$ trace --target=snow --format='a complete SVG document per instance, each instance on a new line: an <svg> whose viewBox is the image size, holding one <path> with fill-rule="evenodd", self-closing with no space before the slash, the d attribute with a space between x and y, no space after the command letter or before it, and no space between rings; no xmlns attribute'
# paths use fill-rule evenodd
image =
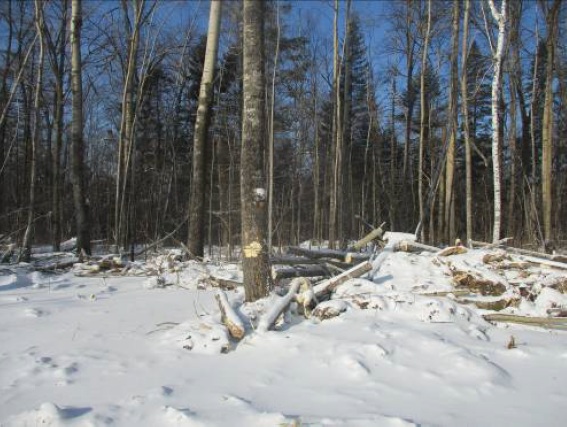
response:
<svg viewBox="0 0 567 427"><path fill-rule="evenodd" d="M518 273L507 271L501 275L482 263L483 250L436 260L434 255L388 252L374 273L339 285L331 301L322 304L341 315L323 320L294 315L275 330L258 334L246 321L247 335L240 341L231 340L222 324L213 289L201 286L202 275L212 273L219 277L241 278L236 265L180 263L168 257L152 261L156 276L78 277L72 271L58 274L37 272L27 265L0 266L0 426L263 426L298 425L331 426L451 426L464 425L563 426L567 401L567 332L527 326L486 323L475 306L459 304L454 297L432 297L427 293L452 291L449 269L475 268L506 284L519 280ZM557 281L562 272L548 270L546 278L525 277L541 287L533 301L524 300L514 313L544 315L549 308L566 307L565 295L544 285ZM237 306L243 299L243 290L226 292L230 303ZM273 299L267 299L256 306L268 310ZM243 319L249 306L236 310ZM517 348L507 349L513 335Z"/></svg>

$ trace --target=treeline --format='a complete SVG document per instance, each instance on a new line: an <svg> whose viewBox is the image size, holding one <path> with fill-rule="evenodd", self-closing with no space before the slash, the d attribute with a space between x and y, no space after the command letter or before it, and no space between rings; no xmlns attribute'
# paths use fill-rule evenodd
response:
<svg viewBox="0 0 567 427"><path fill-rule="evenodd" d="M293 244L312 238L342 243L365 233L367 225L386 222L389 230L416 232L428 243L451 243L455 238L484 240L513 236L517 244L541 245L546 239L560 244L567 231L566 211L567 181L567 9L561 0L467 1L398 0L377 4L347 0L317 3L299 13L305 2L271 1L266 4L264 51L266 97L265 144L257 154L266 172L269 240L274 246ZM32 241L58 246L61 241L77 235L77 203L73 204L72 155L81 155L81 167L75 171L84 188L85 219L91 238L123 246L153 242L169 234L173 242L187 243L193 176L195 124L207 39L205 14L195 2L135 0L83 2L81 50L83 139L80 154L72 150L71 0L27 1L0 1L0 238L22 245L31 220ZM242 125L242 4L238 1L224 1L204 160L204 217L200 226L206 244L232 247L241 243L240 174ZM325 10L334 20L332 27L319 24L315 9ZM372 44L368 34L379 25L382 41ZM365 10L380 10L379 21L368 22Z"/></svg>

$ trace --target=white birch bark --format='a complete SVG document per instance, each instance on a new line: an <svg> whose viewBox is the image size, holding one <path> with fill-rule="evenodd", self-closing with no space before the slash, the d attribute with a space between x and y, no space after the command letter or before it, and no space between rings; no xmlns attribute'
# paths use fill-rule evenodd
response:
<svg viewBox="0 0 567 427"><path fill-rule="evenodd" d="M499 134L500 120L498 109L502 82L502 67L506 37L507 5L507 0L502 0L500 10L498 11L493 0L487 0L493 17L498 25L498 37L496 50L493 55L494 71L492 86L492 101L491 105L492 121L492 131L493 135L492 150L494 185L494 211L493 234L493 241L499 240L501 231L501 177L502 173L501 169L500 158L501 143Z"/></svg>

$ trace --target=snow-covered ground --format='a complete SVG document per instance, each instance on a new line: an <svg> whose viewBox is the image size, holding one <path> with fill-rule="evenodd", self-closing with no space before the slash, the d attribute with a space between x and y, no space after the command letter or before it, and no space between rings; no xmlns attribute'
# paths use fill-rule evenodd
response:
<svg viewBox="0 0 567 427"><path fill-rule="evenodd" d="M61 274L40 273L22 266L0 266L0 426L411 426L564 426L567 413L567 332L517 325L495 325L485 322L475 307L461 305L450 298L421 295L417 293L452 290L452 281L429 255L390 253L380 259L380 269L361 279L353 279L337 289L334 297L345 314L323 321L295 316L277 330L261 333L250 330L241 342L228 341L212 291L198 285L205 269L223 277L237 279L240 274L235 265L190 265L166 279L176 284L161 289L155 280L142 277L78 277L72 272ZM477 265L480 251L454 256L454 264ZM242 290L227 292L230 302L242 302ZM353 301L354 296L365 299L366 309L359 309ZM508 348L513 335L516 348Z"/></svg>

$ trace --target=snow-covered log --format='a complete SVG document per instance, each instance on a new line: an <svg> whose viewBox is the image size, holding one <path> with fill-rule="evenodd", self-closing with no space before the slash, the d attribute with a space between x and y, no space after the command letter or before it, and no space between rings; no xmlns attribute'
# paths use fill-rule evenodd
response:
<svg viewBox="0 0 567 427"><path fill-rule="evenodd" d="M475 241L471 241L473 247L487 248L496 247L503 249L508 252L514 254L518 255L522 255L545 259L551 261L561 263L567 263L567 256L559 254L549 254L508 246L505 245L506 239L503 239L497 243L499 244L490 244L485 242Z"/></svg>
<svg viewBox="0 0 567 427"><path fill-rule="evenodd" d="M402 240L395 244L394 249L395 251L412 252L424 251L437 253L441 250L439 248L423 244L408 240Z"/></svg>
<svg viewBox="0 0 567 427"><path fill-rule="evenodd" d="M379 227L375 229L359 240L351 246L351 250L358 251L360 250L373 240L379 239L381 240L384 234L383 226L386 224L384 223Z"/></svg>
<svg viewBox="0 0 567 427"><path fill-rule="evenodd" d="M567 330L567 318L561 317L531 317L514 315L496 313L483 315L484 319L490 322L500 322L522 324L534 326L538 326L546 328Z"/></svg>
<svg viewBox="0 0 567 427"><path fill-rule="evenodd" d="M354 252L326 249L315 250L292 246L288 248L288 252L297 255L304 256L311 259L334 259L350 263L361 262L367 260L371 257L371 254L367 254Z"/></svg>
<svg viewBox="0 0 567 427"><path fill-rule="evenodd" d="M465 247L461 246L450 246L441 250L436 253L436 256L441 256L446 257L448 256L462 254L467 253L468 250Z"/></svg>
<svg viewBox="0 0 567 427"><path fill-rule="evenodd" d="M304 266L299 265L295 267L282 268L278 268L272 267L272 277L275 283L279 281L279 280L287 278L308 277L313 277L330 276L329 271L324 267L320 265Z"/></svg>
<svg viewBox="0 0 567 427"><path fill-rule="evenodd" d="M336 287L350 279L359 277L366 273L372 269L372 263L368 261L365 261L338 275L314 286L313 291L315 297L318 298L324 295L332 292ZM301 297L298 299L303 300L303 298Z"/></svg>
<svg viewBox="0 0 567 427"><path fill-rule="evenodd" d="M221 321L227 328L229 332L232 337L239 340L243 338L245 334L245 329L243 324L241 320L232 307L229 303L225 293L220 289L215 295L215 299L217 300L221 314Z"/></svg>
<svg viewBox="0 0 567 427"><path fill-rule="evenodd" d="M259 332L265 332L269 330L273 327L277 320L288 307L295 297L300 288L301 285L308 281L304 278L295 278L290 284L287 294L277 299L275 303L262 317L259 322L257 330Z"/></svg>

